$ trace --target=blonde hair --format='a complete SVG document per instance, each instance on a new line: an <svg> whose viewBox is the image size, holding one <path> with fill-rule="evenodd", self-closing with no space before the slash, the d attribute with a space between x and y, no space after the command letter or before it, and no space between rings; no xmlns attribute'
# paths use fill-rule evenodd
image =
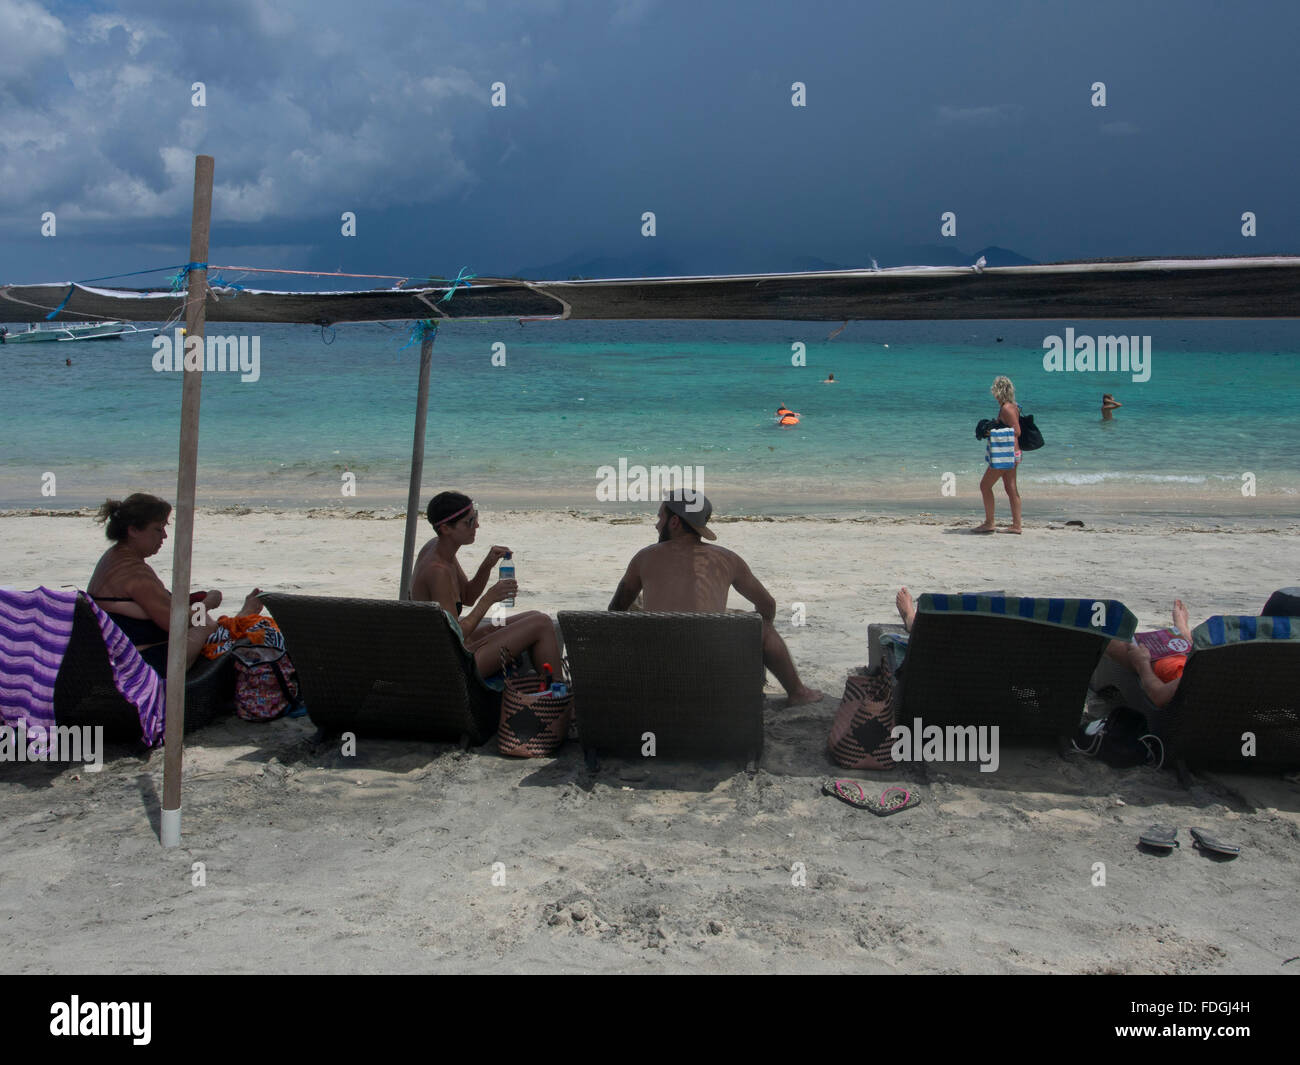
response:
<svg viewBox="0 0 1300 1065"><path fill-rule="evenodd" d="M1001 403L1015 403L1015 392L1014 385L1008 377L999 375L992 383L991 394Z"/></svg>

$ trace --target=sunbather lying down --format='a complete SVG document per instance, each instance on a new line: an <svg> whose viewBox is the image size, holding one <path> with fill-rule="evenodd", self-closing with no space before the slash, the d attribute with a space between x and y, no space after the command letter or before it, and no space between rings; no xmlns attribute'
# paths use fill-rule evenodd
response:
<svg viewBox="0 0 1300 1065"><path fill-rule="evenodd" d="M1106 655L1115 661L1130 668L1139 678L1142 690L1155 706L1162 708L1168 705L1177 691L1187 660L1187 654L1172 654L1153 660L1148 649L1137 642L1127 643L1111 640L1106 649ZM1300 589L1289 588L1277 591L1270 597L1259 616L1297 616L1294 612L1300 610ZM1190 652L1193 642L1188 610L1180 599L1176 599L1172 611L1174 626Z"/></svg>
<svg viewBox="0 0 1300 1065"><path fill-rule="evenodd" d="M1143 692L1157 707L1163 707L1172 700L1186 662L1186 655L1177 654L1162 658L1153 663L1149 651L1139 644L1113 640L1107 643L1105 654L1138 675ZM896 594L896 607L906 629L910 632L914 623L917 610L914 598L905 586ZM1188 611L1181 600L1175 600L1173 611L1174 626L1190 648L1192 641Z"/></svg>
<svg viewBox="0 0 1300 1065"><path fill-rule="evenodd" d="M1172 700L1180 682L1187 660L1187 654L1172 654L1153 661L1149 649L1136 642L1110 640L1104 653L1114 661L1130 669L1138 676L1142 690L1155 706L1163 708ZM1175 599L1172 612L1174 626L1190 652L1192 644L1192 632L1188 610L1180 599Z"/></svg>
<svg viewBox="0 0 1300 1065"><path fill-rule="evenodd" d="M1155 706L1163 708L1171 702L1178 688L1187 660L1187 654L1170 654L1153 661L1149 649L1136 642L1110 640L1104 652L1110 659L1131 670L1138 676L1142 690ZM1300 588L1289 588L1274 592L1259 616L1300 616ZM1189 612L1181 600L1175 599L1172 613L1174 627L1190 652L1193 642ZM911 631L917 612L915 600L905 586L896 594L896 606L906 629Z"/></svg>

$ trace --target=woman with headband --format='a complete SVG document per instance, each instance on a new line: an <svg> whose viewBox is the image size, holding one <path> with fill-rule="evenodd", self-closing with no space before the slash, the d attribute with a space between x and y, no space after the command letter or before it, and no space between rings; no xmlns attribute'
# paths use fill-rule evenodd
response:
<svg viewBox="0 0 1300 1065"><path fill-rule="evenodd" d="M500 626L484 619L490 606L517 595L517 581L501 580L487 587L494 565L511 550L502 545L492 545L470 580L456 556L461 548L475 542L479 516L470 498L458 492L443 492L432 498L426 514L437 535L420 550L414 566L411 587L411 600L437 603L459 623L466 647L473 653L480 674L485 677L500 671L500 650L505 647L515 658L527 649L538 668L544 663L554 663L557 677L561 654L552 619L540 611L525 611L511 616Z"/></svg>

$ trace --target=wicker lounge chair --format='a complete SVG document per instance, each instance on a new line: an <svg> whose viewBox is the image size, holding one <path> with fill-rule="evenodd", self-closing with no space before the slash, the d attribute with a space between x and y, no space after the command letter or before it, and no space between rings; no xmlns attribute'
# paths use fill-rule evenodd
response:
<svg viewBox="0 0 1300 1065"><path fill-rule="evenodd" d="M1173 699L1161 710L1140 693L1130 704L1147 715L1149 725L1165 744L1165 757L1182 769L1192 765L1217 765L1238 768L1300 767L1300 618L1215 616L1193 630L1193 648ZM1254 755L1244 754L1244 733L1254 734Z"/></svg>
<svg viewBox="0 0 1300 1065"><path fill-rule="evenodd" d="M574 704L579 737L590 764L598 753L641 759L645 733L654 733L656 757L671 760L731 758L757 763L763 749L763 702L762 619L756 614L713 614L634 612L563 611L559 614L574 686Z"/></svg>
<svg viewBox="0 0 1300 1065"><path fill-rule="evenodd" d="M457 628L438 604L403 601L309 596L272 593L261 596L284 635L288 653L298 673L309 717L324 733L334 735L346 730L365 735L482 744L496 732L500 713L501 692L482 680Z"/></svg>
<svg viewBox="0 0 1300 1065"><path fill-rule="evenodd" d="M896 722L908 725L918 717L928 726L999 726L1001 743L1063 740L1078 726L1087 697L1089 681L1109 639L1130 639L1137 619L1121 602L1104 600L942 595L921 595L894 701Z"/></svg>
<svg viewBox="0 0 1300 1065"><path fill-rule="evenodd" d="M79 597L74 613L71 638L59 670L54 690L55 717L58 724L64 726L103 726L106 741L129 743L142 740L141 724L136 709L117 691L103 635L88 603ZM233 710L235 676L231 655L214 660L200 657L186 675L185 732L190 732L209 723L219 715Z"/></svg>

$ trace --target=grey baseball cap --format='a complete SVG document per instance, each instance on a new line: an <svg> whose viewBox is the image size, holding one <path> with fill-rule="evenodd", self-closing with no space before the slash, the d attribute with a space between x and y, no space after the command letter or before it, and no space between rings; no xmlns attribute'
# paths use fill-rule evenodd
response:
<svg viewBox="0 0 1300 1065"><path fill-rule="evenodd" d="M678 489L667 493L662 504L673 514L689 525L705 539L716 540L716 534L706 526L712 514L712 505L703 493L688 489Z"/></svg>

